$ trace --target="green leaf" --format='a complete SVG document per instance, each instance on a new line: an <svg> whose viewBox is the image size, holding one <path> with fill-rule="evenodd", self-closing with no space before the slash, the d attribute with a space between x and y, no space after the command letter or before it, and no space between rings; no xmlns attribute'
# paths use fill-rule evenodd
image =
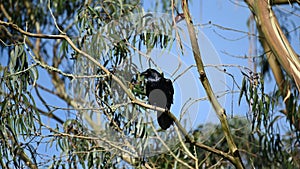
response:
<svg viewBox="0 0 300 169"><path fill-rule="evenodd" d="M240 94L239 95L238 104L239 106L243 95L243 94L247 92L246 85L246 80L244 76L242 83Z"/></svg>
<svg viewBox="0 0 300 169"><path fill-rule="evenodd" d="M268 127L268 129L269 131L272 126L273 128L274 123L280 119L284 117L280 115L279 115L275 116L275 117L270 123Z"/></svg>
<svg viewBox="0 0 300 169"><path fill-rule="evenodd" d="M258 98L257 89L255 86L254 91L253 95L254 93L254 95L252 107L252 111L255 112L257 108Z"/></svg>

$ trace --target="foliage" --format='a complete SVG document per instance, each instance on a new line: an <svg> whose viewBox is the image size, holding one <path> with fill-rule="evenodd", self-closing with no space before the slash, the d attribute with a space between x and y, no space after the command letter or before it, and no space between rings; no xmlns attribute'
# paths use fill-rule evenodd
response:
<svg viewBox="0 0 300 169"><path fill-rule="evenodd" d="M30 35L26 36L11 25L0 24L1 55L0 102L0 168L7 168L60 168L111 168L130 167L183 168L196 166L218 168L222 167L230 168L234 166L228 159L187 142L175 129L167 132L157 131L151 120L146 114L149 109L131 102L121 83L135 96L146 103L143 79L139 75L137 63L133 62L132 56L136 54L142 58L154 49L168 50L179 38L173 34L173 21L167 22L160 17L150 13L144 14L141 1L127 0L87 1L83 3L75 0L31 1L24 0L17 3L10 1L0 2L0 21L14 24L22 30L39 35L44 35L39 38L34 38ZM240 117L229 120L229 126L246 168L300 168L299 130L297 128L300 113L299 92L291 78L286 77L284 86L292 91L288 99L282 97L283 92L277 86L272 93L266 93L266 76L272 74L266 58L269 51L264 51L257 61L261 73L249 71L243 73L238 102L239 106L246 103L249 109L246 120ZM229 151L222 128L215 124L202 124L188 133L197 141L225 153ZM156 1L154 10L170 12L172 1ZM83 51L88 54L110 72L110 75L83 55ZM70 37L78 51L65 39L45 35L64 35ZM289 40L294 39L286 27L282 27ZM282 130L280 124L283 121L289 125L288 129ZM156 65L155 61L149 59L148 65ZM60 102L64 104L51 105L50 102ZM176 1L174 6L180 8L180 3ZM117 76L120 82L116 82L112 76ZM135 13L139 13L138 17L132 18ZM288 26L296 24L292 20ZM286 16L280 18L285 21ZM281 106L285 102L286 107Z"/></svg>

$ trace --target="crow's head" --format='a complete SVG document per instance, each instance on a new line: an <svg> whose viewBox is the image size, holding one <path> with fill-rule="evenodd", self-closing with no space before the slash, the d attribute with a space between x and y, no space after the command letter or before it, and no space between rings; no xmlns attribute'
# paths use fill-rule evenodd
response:
<svg viewBox="0 0 300 169"><path fill-rule="evenodd" d="M148 68L150 69L148 69L140 74L145 77L146 80L147 78L147 81L157 82L161 80L162 77L163 79L163 74L161 74L157 71L154 69Z"/></svg>

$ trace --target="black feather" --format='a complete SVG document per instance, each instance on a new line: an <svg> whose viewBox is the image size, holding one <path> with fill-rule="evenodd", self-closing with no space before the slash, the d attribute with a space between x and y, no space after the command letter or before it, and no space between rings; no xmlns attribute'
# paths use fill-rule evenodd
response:
<svg viewBox="0 0 300 169"><path fill-rule="evenodd" d="M166 79L162 73L160 74L159 72L154 69L150 68L140 74L145 77L146 81L146 94L149 100L150 104L163 108L165 108L169 111L172 103L173 105L173 101L174 89L172 83L170 79ZM173 123L173 119L166 113L168 112L159 112L158 110L157 115L157 119L159 124L161 128L165 130L169 128Z"/></svg>

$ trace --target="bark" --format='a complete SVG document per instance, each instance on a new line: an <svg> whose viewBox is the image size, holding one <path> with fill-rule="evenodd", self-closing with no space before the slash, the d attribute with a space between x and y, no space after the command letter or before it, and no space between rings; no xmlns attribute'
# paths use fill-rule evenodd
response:
<svg viewBox="0 0 300 169"><path fill-rule="evenodd" d="M298 56L291 46L289 42L281 29L277 19L271 7L270 1L262 0L246 0L246 1L255 17L258 29L260 33L260 37L264 39L268 45L271 51L281 66L285 71L294 81L300 93L300 61Z"/></svg>
<svg viewBox="0 0 300 169"><path fill-rule="evenodd" d="M290 86L286 86L287 84L282 69L282 67L285 71L294 81L299 92L300 90L300 65L299 56L295 52L288 41L281 29L277 19L271 7L272 4L284 4L298 2L300 1L296 1L278 0L274 1L270 5L270 1L260 0L245 0L252 12L255 17L260 40L261 43L266 53L268 62L273 73L277 85L280 91L287 108L289 106L291 95ZM286 115L297 130L300 130L300 126L299 119L295 119L293 115L292 117L286 109L281 112Z"/></svg>

